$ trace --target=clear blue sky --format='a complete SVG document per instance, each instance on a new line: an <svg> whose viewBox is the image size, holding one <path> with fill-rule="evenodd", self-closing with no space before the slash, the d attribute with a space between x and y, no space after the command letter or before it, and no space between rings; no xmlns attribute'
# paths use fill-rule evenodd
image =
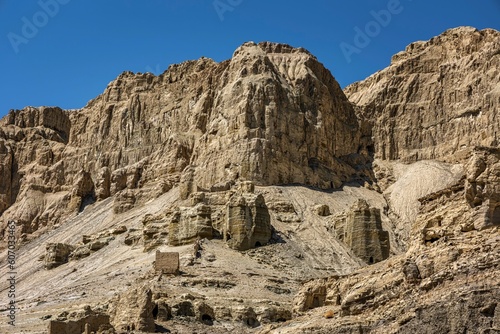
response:
<svg viewBox="0 0 500 334"><path fill-rule="evenodd" d="M315 0L309 1L271 0L33 0L0 0L0 116L5 115L9 109L19 109L25 106L55 105L65 108L78 108L102 92L108 83L123 71L162 73L170 64L205 56L220 61L230 58L234 50L245 41L275 41L308 48L330 70L342 86L362 79L388 65L391 56L415 40L426 40L450 28L463 25L500 30L500 0L457 0L451 1L399 0L365 0L353 1ZM377 24L371 11L379 12L388 8L392 11L391 18L382 15ZM370 40L355 40L357 28L365 33L368 25ZM347 57L340 46L348 44L357 49Z"/></svg>

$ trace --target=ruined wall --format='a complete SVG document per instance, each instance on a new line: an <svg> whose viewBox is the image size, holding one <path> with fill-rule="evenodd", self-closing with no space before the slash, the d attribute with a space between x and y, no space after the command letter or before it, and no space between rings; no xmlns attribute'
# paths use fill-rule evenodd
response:
<svg viewBox="0 0 500 334"><path fill-rule="evenodd" d="M92 332L97 333L101 329L106 329L111 328L110 322L110 318L108 315L104 315L91 315L78 320L58 321L50 321L48 328L48 334L89 334Z"/></svg>
<svg viewBox="0 0 500 334"><path fill-rule="evenodd" d="M174 274L174 275L179 273L179 253L175 252L164 252L156 251L155 268L156 272L160 272L164 274Z"/></svg>

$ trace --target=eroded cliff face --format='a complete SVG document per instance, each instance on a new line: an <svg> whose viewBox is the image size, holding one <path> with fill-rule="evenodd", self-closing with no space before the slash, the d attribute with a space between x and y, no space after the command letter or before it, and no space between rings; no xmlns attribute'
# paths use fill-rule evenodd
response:
<svg viewBox="0 0 500 334"><path fill-rule="evenodd" d="M101 334L132 330L214 333L365 333L496 331L500 325L499 299L500 155L498 148L499 65L500 35L497 31L457 27L427 42L416 42L395 57L388 68L346 88L348 100L333 77L308 51L279 43L247 43L238 48L231 59L220 63L205 58L174 65L160 75L123 73L81 111L44 107L13 111L0 122L0 212L3 224L15 219L19 243L20 305L25 311L18 327L30 332L45 332L47 319L59 313L57 326L69 326L67 313L78 315L83 304L107 315ZM153 263L158 252L174 253L178 265L173 276L159 275Z"/></svg>
<svg viewBox="0 0 500 334"><path fill-rule="evenodd" d="M359 106L358 116L372 125L375 156L374 169L378 185L387 199L388 212L397 241L404 245L405 251L382 262L345 275L307 282L295 297L294 310L298 317L295 323L275 330L270 327L260 333L410 333L459 333L470 331L485 333L498 331L500 321L498 280L500 269L499 255L500 225L498 198L499 192L498 107L500 102L500 33L493 30L478 30L465 27L450 30L426 42L413 43L404 51L394 56L389 67L360 82L345 88L346 95Z"/></svg>
<svg viewBox="0 0 500 334"><path fill-rule="evenodd" d="M189 178L195 188L208 189L220 183L242 179L251 180L263 185L297 183L333 188L348 180L355 170L340 159L358 152L360 143L357 119L352 108L330 73L307 51L273 43L247 43L237 49L230 60L218 63L206 58L171 66L166 72L160 75L124 73L111 83L103 94L89 103L86 108L71 115L73 129L70 144L82 152L79 162L96 170L107 166L113 170L145 160L141 176L142 183L168 176L179 179L186 166L191 166Z"/></svg>
<svg viewBox="0 0 500 334"><path fill-rule="evenodd" d="M273 43L247 43L237 49L230 60L221 63L205 58L172 66L161 75L124 73L108 85L104 93L92 101L83 109L67 111L56 108L28 108L11 112L2 121L0 152L2 156L0 207L4 220L14 217L28 234L46 225L53 225L84 208L87 204L118 194L117 213L151 197L142 190L152 188L157 196L181 182L181 197L186 198L193 192L224 188L238 180L250 180L259 185L298 183L328 189L340 187L343 183L363 174L354 165L365 163L369 158L361 141L360 129L353 108L330 73L306 50Z"/></svg>
<svg viewBox="0 0 500 334"><path fill-rule="evenodd" d="M421 206L411 232L410 246L407 252L370 267L364 268L349 275L310 281L304 285L294 299L294 311L303 317L292 326L284 329L278 333L303 333L307 332L330 333L402 333L413 332L460 333L465 331L484 332L496 332L500 325L498 275L500 271L500 230L500 220L492 217L497 207L495 203L498 194L498 164L500 153L497 149L476 148L466 165L468 177L449 187L421 198ZM470 191L479 180L488 185L481 193L484 205L476 206ZM330 319L321 319L326 309L332 312ZM312 318L319 320L315 322L307 321ZM263 333L274 333L264 329Z"/></svg>
<svg viewBox="0 0 500 334"><path fill-rule="evenodd" d="M405 50L393 56L390 66L362 81L349 86L344 90L350 101L362 107L359 117L368 119L373 127L373 138L375 145L375 158L394 160L400 159L409 162L427 159L443 159L450 155L456 155L475 146L497 146L500 134L500 121L498 117L498 110L500 106L500 34L497 30L487 29L480 31L467 26L449 30L429 41L412 43Z"/></svg>

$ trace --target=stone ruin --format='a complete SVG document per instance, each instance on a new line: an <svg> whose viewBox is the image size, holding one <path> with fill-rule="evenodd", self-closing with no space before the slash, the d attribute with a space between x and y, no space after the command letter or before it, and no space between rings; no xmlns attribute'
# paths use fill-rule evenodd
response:
<svg viewBox="0 0 500 334"><path fill-rule="evenodd" d="M267 244L271 238L272 234L272 228L270 222L270 215L263 196L260 194L255 194L248 192L234 194L227 205L227 210L226 225L223 232L224 238L229 247L238 250L247 250L255 247L259 247Z"/></svg>
<svg viewBox="0 0 500 334"><path fill-rule="evenodd" d="M157 273L166 274L170 274L175 275L179 274L179 252L166 252L156 251L156 255L154 268Z"/></svg>
<svg viewBox="0 0 500 334"><path fill-rule="evenodd" d="M76 334L107 333L111 334L116 332L110 322L110 315L94 312L89 307L85 314L80 316L82 318L66 320L53 320L49 322L48 329L48 334Z"/></svg>
<svg viewBox="0 0 500 334"><path fill-rule="evenodd" d="M188 195L190 206L179 206L158 215L146 215L143 220L143 232L145 251L151 250L165 243L172 246L192 244L199 239L205 239L223 238L230 248L242 251L268 244L272 236L273 230L269 210L262 195L255 193L255 187L253 182L246 181L240 183L231 191L224 190L217 192L195 192ZM293 216L294 220L298 219L292 206Z"/></svg>

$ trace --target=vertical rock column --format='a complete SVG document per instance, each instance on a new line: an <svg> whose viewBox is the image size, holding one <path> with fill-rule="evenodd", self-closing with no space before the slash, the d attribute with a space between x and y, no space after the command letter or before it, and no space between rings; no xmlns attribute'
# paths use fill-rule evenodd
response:
<svg viewBox="0 0 500 334"><path fill-rule="evenodd" d="M224 230L224 238L231 248L239 250L247 250L256 247L262 246L268 243L272 235L272 228L270 222L270 215L263 196L259 194L254 194L250 192L245 192L241 193L237 193L232 197L227 205L227 215L226 226Z"/></svg>
<svg viewBox="0 0 500 334"><path fill-rule="evenodd" d="M365 200L360 199L351 209L351 211L348 215L346 226L346 233L345 240L347 245L351 248L355 255L367 263L372 264L388 258L390 249L388 232L382 230L380 210L376 208L370 208Z"/></svg>

